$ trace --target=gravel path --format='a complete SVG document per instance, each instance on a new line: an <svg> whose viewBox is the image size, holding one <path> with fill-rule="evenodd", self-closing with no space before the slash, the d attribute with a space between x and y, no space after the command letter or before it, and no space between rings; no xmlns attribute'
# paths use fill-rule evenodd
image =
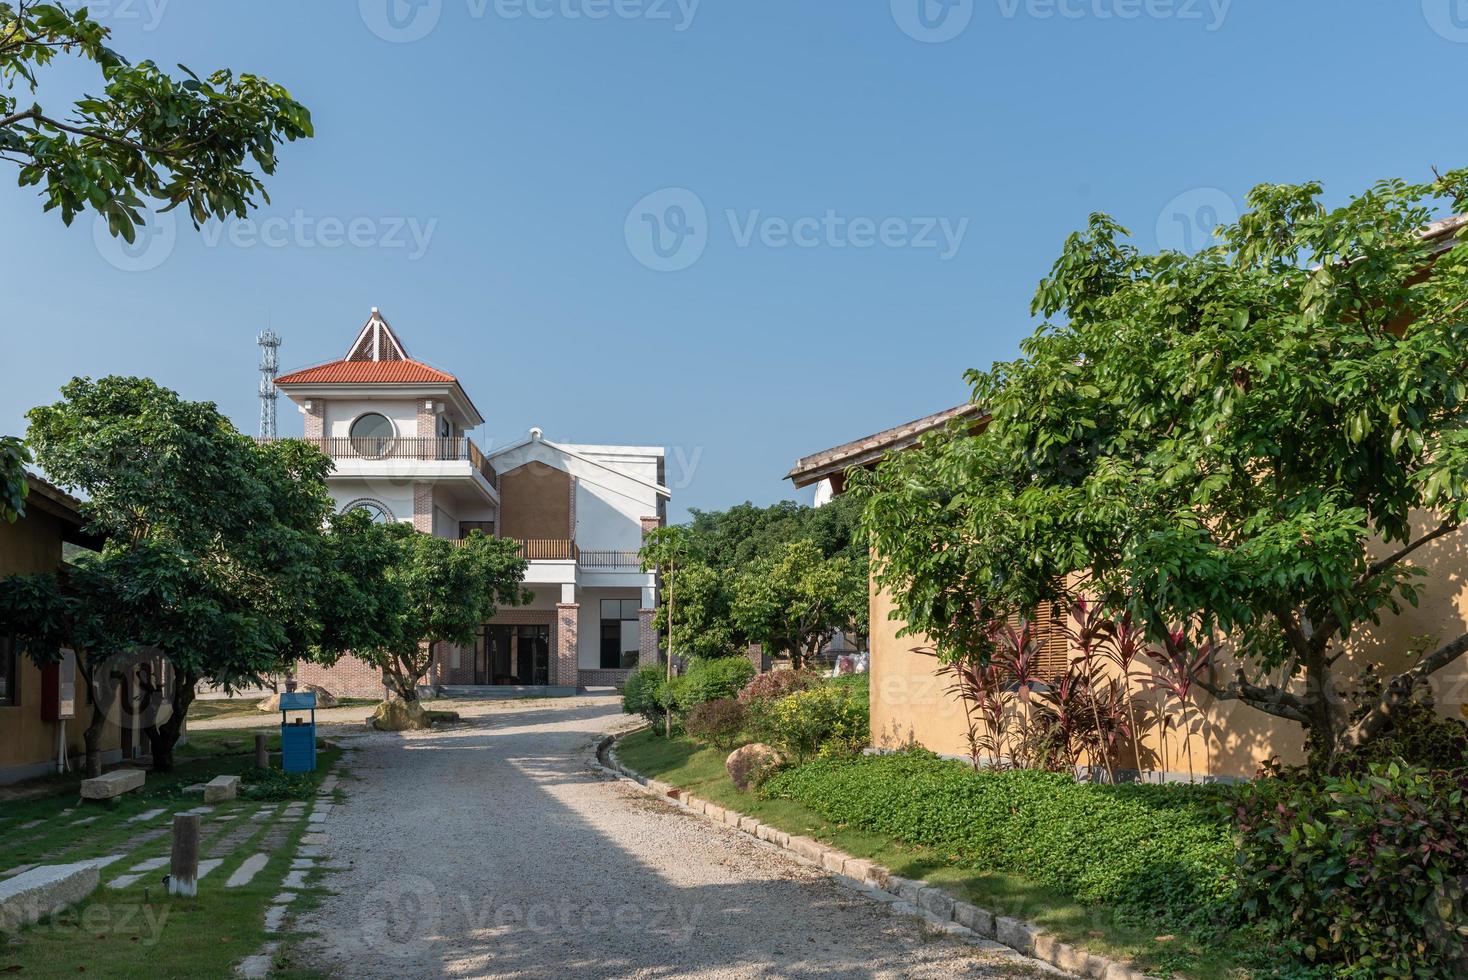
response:
<svg viewBox="0 0 1468 980"><path fill-rule="evenodd" d="M628 725L615 700L605 696L461 707L471 726L403 737L371 734L350 739L346 803L334 809L326 825L328 865L341 868L324 881L336 894L302 917L299 927L311 933L292 960L342 977L944 977L1042 977L1035 964L1000 946L980 948L957 942L840 886L768 845L652 800L591 770L585 761L597 736Z"/></svg>

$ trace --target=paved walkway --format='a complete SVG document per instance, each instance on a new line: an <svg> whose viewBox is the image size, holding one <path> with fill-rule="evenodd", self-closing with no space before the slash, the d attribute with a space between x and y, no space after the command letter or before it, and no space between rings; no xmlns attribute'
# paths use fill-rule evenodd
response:
<svg viewBox="0 0 1468 980"><path fill-rule="evenodd" d="M612 697L585 697L554 701L476 705L467 709L469 727L403 736L368 734L348 738L346 800L325 823L327 865L342 868L322 881L336 893L296 924L311 933L295 961L344 977L455 976L582 977L1024 977L1041 975L1034 964L1001 947L977 948L946 937L855 893L761 842L648 798L589 769L585 760L597 736L628 724Z"/></svg>

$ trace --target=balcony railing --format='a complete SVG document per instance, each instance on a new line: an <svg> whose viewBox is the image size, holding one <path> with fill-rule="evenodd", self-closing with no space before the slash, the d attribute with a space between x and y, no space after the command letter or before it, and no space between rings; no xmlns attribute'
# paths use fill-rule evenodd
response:
<svg viewBox="0 0 1468 980"><path fill-rule="evenodd" d="M627 569L636 570L641 568L640 552L634 551L580 550L579 563L581 567L595 569Z"/></svg>
<svg viewBox="0 0 1468 980"><path fill-rule="evenodd" d="M483 476L490 485L498 489L497 473L471 438L464 437L436 438L402 437L327 437L307 440L332 459L451 461L466 461Z"/></svg>

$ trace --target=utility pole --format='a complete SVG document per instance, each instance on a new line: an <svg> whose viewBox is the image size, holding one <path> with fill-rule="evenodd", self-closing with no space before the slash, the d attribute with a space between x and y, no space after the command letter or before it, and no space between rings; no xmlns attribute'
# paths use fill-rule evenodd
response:
<svg viewBox="0 0 1468 980"><path fill-rule="evenodd" d="M673 678L673 657L674 647L673 643L674 607L673 574L675 562L670 556L667 577L668 599L668 649L665 692L670 692ZM671 703L667 707L665 713L665 737L671 739L672 714L673 707Z"/></svg>

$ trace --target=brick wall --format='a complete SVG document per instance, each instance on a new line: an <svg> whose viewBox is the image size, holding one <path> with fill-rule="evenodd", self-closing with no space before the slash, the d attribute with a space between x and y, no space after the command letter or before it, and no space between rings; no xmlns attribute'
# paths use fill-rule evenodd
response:
<svg viewBox="0 0 1468 980"><path fill-rule="evenodd" d="M413 485L413 498L414 502L413 523L415 530L427 534L433 534L434 516L434 495L432 483L416 482Z"/></svg>
<svg viewBox="0 0 1468 980"><path fill-rule="evenodd" d="M652 531L661 527L663 522L660 517L652 516L645 516L640 518L642 533L644 539Z"/></svg>
<svg viewBox="0 0 1468 980"><path fill-rule="evenodd" d="M346 655L330 668L303 661L296 664L295 676L300 683L318 685L337 697L352 697L382 699L386 694L380 671L371 664L354 656Z"/></svg>
<svg viewBox="0 0 1468 980"><path fill-rule="evenodd" d="M625 686L626 678L635 671L628 669L580 669L578 673L579 683L582 687L599 686L614 686L620 689Z"/></svg>
<svg viewBox="0 0 1468 980"><path fill-rule="evenodd" d="M654 624L655 610L649 609L639 609L640 650L639 664L644 666L658 663L660 659L659 636Z"/></svg>
<svg viewBox="0 0 1468 980"><path fill-rule="evenodd" d="M320 399L310 399L308 406L303 408L304 416L305 440L321 440L324 436L324 402Z"/></svg>
<svg viewBox="0 0 1468 980"><path fill-rule="evenodd" d="M579 682L578 655L578 627L579 603L562 603L557 605L556 628L551 639L553 655L550 680L553 685L576 686Z"/></svg>
<svg viewBox="0 0 1468 980"><path fill-rule="evenodd" d="M417 433L420 459L432 459L435 455L433 448L434 444L426 441L437 437L437 420L433 400L417 399Z"/></svg>

